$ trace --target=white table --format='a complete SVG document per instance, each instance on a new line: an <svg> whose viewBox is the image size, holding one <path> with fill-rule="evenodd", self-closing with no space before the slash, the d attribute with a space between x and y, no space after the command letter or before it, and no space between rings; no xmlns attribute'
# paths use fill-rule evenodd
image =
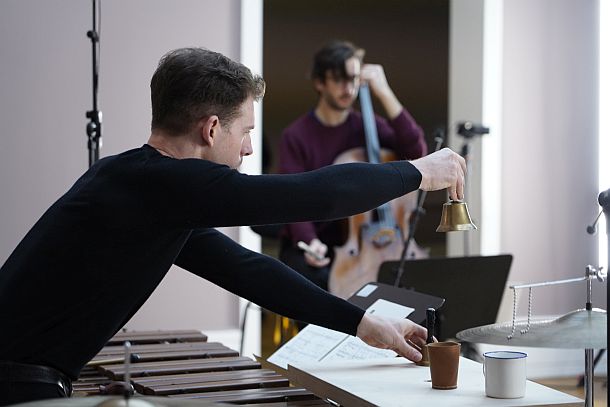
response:
<svg viewBox="0 0 610 407"><path fill-rule="evenodd" d="M429 368L418 366L403 358L396 358L359 361L339 361L313 364L308 363L289 365L288 376L291 381L306 388L322 398L333 400L341 405L350 407L367 406L415 406L419 407L434 406L544 406L552 405L569 406L583 406L583 400L528 380L526 386L526 394L524 398L516 399L497 399L486 397L482 365L461 356L460 360L457 390L437 390L431 388Z"/></svg>

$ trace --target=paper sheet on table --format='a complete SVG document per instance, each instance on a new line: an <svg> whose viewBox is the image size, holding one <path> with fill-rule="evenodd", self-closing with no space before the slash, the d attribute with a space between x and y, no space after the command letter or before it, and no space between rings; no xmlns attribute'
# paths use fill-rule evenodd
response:
<svg viewBox="0 0 610 407"><path fill-rule="evenodd" d="M370 359L396 356L396 352L371 347L358 338L322 327L310 324L302 330L268 358L268 361L285 369L291 364L298 362L322 361L344 359ZM415 309L378 298L365 312L386 317L401 318L407 318Z"/></svg>

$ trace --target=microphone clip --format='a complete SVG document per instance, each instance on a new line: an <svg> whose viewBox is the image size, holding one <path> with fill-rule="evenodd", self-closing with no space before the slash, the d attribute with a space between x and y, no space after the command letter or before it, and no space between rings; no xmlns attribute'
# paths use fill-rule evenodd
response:
<svg viewBox="0 0 610 407"><path fill-rule="evenodd" d="M479 135L488 134L490 130L489 127L486 127L480 124L476 124L469 121L463 122L457 122L457 134L467 139L469 139Z"/></svg>

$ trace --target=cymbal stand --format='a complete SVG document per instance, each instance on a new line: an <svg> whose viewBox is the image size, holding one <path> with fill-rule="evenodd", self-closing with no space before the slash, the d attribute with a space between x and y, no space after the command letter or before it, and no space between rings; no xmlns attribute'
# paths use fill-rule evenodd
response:
<svg viewBox="0 0 610 407"><path fill-rule="evenodd" d="M586 281L587 298L585 307L587 311L593 310L592 301L592 281L594 278L601 282L605 281L607 274L603 271L603 267L594 267L588 264L585 269L585 276L577 278L567 279L509 286L513 291L513 310L512 329L507 339L513 338L515 333L516 313L517 306L516 301L516 289L529 288L528 312L527 327L519 332L523 335L529 331L531 318L532 304L533 297L532 290L535 287L539 287ZM593 369L594 365L593 356L594 349L585 349L585 374L584 378L585 396L585 407L593 407L593 382L594 374Z"/></svg>
<svg viewBox="0 0 610 407"><path fill-rule="evenodd" d="M593 393L594 363L594 349L585 349L585 374L584 378L585 396L585 407L593 407ZM586 310L592 310L592 279L587 279L587 297ZM602 267L596 269L589 264L586 268L586 272L588 275L595 276L599 279L602 274L602 282L603 280Z"/></svg>
<svg viewBox="0 0 610 407"><path fill-rule="evenodd" d="M605 190L600 193L598 197L598 202L601 207L604 214L606 220L606 224L607 246L606 259L610 265L610 189ZM606 295L607 305L610 298L610 288L607 284L607 297ZM610 372L610 358L607 358L607 372ZM607 389L607 399L610 399L610 390L606 385Z"/></svg>

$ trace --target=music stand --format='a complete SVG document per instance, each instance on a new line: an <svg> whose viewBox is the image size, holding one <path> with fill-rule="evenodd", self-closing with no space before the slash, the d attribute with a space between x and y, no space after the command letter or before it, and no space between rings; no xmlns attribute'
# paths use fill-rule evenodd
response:
<svg viewBox="0 0 610 407"><path fill-rule="evenodd" d="M437 318L436 337L440 340L455 338L456 334L462 330L474 327L495 323L512 261L512 255L480 256L409 260L406 265L406 270L400 279L399 286L408 289L413 289L420 293L425 293L444 298L446 303L437 311ZM381 264L378 277L379 282L390 284L395 282L399 261L389 261Z"/></svg>
<svg viewBox="0 0 610 407"><path fill-rule="evenodd" d="M419 324L425 323L426 317L426 309L431 308L437 309L442 306L445 300L437 296L427 294L401 288L379 282L372 282L366 284L346 300L366 310L378 299L382 299L412 308L415 310L407 317L412 321Z"/></svg>

